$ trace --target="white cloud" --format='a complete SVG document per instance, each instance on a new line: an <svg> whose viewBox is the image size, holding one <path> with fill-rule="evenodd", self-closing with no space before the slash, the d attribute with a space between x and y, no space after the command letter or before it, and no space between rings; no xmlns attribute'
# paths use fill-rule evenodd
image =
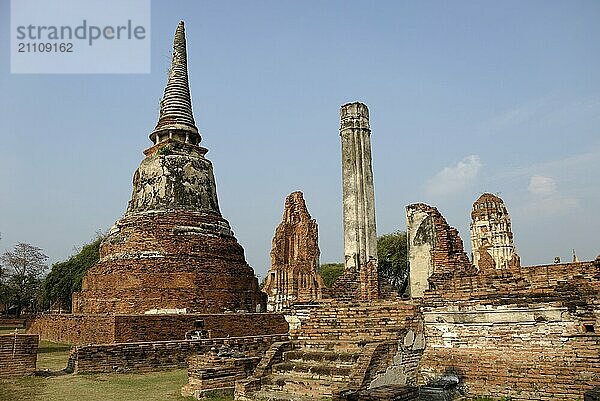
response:
<svg viewBox="0 0 600 401"><path fill-rule="evenodd" d="M556 193L557 189L555 180L553 178L540 175L535 175L530 178L528 189L531 194L538 196L549 196Z"/></svg>
<svg viewBox="0 0 600 401"><path fill-rule="evenodd" d="M579 200L574 197L562 194L559 191L555 180L551 177L540 175L533 175L530 179L528 187L531 197L524 207L525 212L532 216L547 216L545 217L560 215L579 207Z"/></svg>
<svg viewBox="0 0 600 401"><path fill-rule="evenodd" d="M470 155L461 160L455 165L446 167L439 172L427 183L426 188L429 193L433 195L447 195L462 191L476 179L482 166L479 155Z"/></svg>

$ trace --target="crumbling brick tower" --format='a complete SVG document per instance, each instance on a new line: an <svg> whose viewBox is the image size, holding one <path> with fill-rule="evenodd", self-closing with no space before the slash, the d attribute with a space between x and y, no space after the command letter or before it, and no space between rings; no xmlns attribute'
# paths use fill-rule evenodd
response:
<svg viewBox="0 0 600 401"><path fill-rule="evenodd" d="M111 229L100 250L100 261L88 271L83 280L81 292L73 295L73 313L142 313L152 310L180 309L189 312L221 312L225 310L242 310L255 311L259 305L264 309L267 297L260 291L252 268L246 263L243 249L238 243L228 223L220 214L212 165L204 156L208 150L199 146L201 136L195 124L188 81L186 42L183 22L179 23L175 34L172 64L163 98L160 104L160 118L150 137L154 145L144 151L145 157L134 176L132 196L125 214Z"/></svg>
<svg viewBox="0 0 600 401"><path fill-rule="evenodd" d="M272 242L271 259L271 267L267 274L265 285L262 290L268 295L267 311L279 311L289 308L294 302L307 302L321 299L324 286L322 278L317 271L319 266L318 227L316 220L312 218L308 211L302 192L296 191L286 197L282 222L277 228Z"/></svg>
<svg viewBox="0 0 600 401"><path fill-rule="evenodd" d="M342 105L340 113L340 132L342 152L342 178L345 276L358 273L360 286L359 290L361 299L377 299L379 295L379 288L377 268L377 243L375 213L375 206L370 137L369 112L366 104L355 102Z"/></svg>
<svg viewBox="0 0 600 401"><path fill-rule="evenodd" d="M500 269L520 265L520 261L515 249L511 227L511 220L506 207L502 199L495 195L488 193L484 193L474 202L471 214L472 220L470 227L471 240L472 246L472 256L473 264L479 268L493 268Z"/></svg>

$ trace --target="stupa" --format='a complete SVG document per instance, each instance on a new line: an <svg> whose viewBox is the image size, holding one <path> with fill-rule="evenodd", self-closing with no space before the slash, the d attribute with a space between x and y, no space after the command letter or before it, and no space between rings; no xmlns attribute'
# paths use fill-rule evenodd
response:
<svg viewBox="0 0 600 401"><path fill-rule="evenodd" d="M73 295L73 313L114 313L191 312L214 313L243 310L248 311L265 310L266 295L259 291L257 279L252 268L246 262L243 249L236 239L227 220L222 217L219 207L212 164L205 156L208 150L198 145L202 138L195 124L189 87L184 23L180 22L175 32L172 63L160 108L159 121L149 137L154 144L144 151L145 157L134 175L132 196L124 216L116 222L101 245L99 262L87 271L82 283L82 291Z"/></svg>

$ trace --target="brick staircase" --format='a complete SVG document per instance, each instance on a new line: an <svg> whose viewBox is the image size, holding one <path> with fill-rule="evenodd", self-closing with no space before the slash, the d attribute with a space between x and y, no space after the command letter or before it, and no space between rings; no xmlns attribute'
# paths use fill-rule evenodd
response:
<svg viewBox="0 0 600 401"><path fill-rule="evenodd" d="M416 306L400 302L380 301L366 303L326 301L316 305L297 306L292 314L296 321L290 330L290 341L273 343L260 362L251 377L235 382L235 400L244 401L375 400L387 401L413 400L414 389L395 386L389 386L373 389L368 388L377 377L381 378L395 361L402 364L402 372L410 377L411 383L416 380L415 373L421 351L412 349L420 325ZM387 383L380 380L379 386Z"/></svg>
<svg viewBox="0 0 600 401"><path fill-rule="evenodd" d="M297 343L286 343L279 346L274 345L270 350L270 354L264 357L251 378L236 384L235 400L295 401L330 399L340 390L349 386L353 370L360 355L359 351L351 352L337 350L332 343L304 345Z"/></svg>

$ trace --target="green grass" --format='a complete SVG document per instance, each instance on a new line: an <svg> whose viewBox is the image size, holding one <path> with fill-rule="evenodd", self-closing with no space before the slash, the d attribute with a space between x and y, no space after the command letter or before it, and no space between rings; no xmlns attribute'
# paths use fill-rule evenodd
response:
<svg viewBox="0 0 600 401"><path fill-rule="evenodd" d="M104 374L68 375L49 377L32 377L10 380L6 379L0 380L0 401L19 401L23 400L40 401L95 401L99 400L108 401L182 401L193 400L193 398L180 397L180 388L187 382L187 370L181 369L172 371L137 374L118 374L114 373Z"/></svg>
<svg viewBox="0 0 600 401"><path fill-rule="evenodd" d="M63 369L66 367L70 350L72 346L69 344L63 344L46 341L40 341L38 347L37 366L37 370L49 370L54 371Z"/></svg>
<svg viewBox="0 0 600 401"><path fill-rule="evenodd" d="M119 374L115 373L97 374L44 376L29 377L14 379L0 379L0 401L95 401L99 400L108 401L191 401L195 398L180 396L181 387L187 383L187 369L181 369L169 371L144 373ZM38 351L37 370L61 371L66 366L71 345L40 341ZM232 401L233 397L213 397L206 401Z"/></svg>

